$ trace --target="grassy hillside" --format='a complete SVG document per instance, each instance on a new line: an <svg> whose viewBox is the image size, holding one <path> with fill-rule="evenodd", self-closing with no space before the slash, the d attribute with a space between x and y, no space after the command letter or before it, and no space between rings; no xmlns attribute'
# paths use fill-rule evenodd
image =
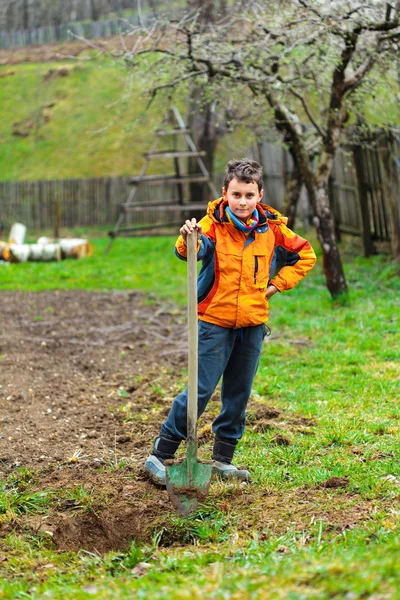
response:
<svg viewBox="0 0 400 600"><path fill-rule="evenodd" d="M156 98L149 110L145 111L149 98L146 94L144 84L130 78L124 64L87 50L66 62L24 63L0 66L0 181L93 177L125 175L139 172L142 162L142 153L148 151L152 141L152 131L159 126L166 113L166 98ZM400 107L393 93L393 82L382 82L375 90L375 98L363 98L363 109L371 123L381 126L383 118L392 123L400 122ZM252 134L244 128L227 137L218 146L216 170L220 171L228 158L246 153ZM151 163L148 173L172 172L171 161ZM172 101L185 111L184 98L178 96ZM381 98L381 105L385 107L384 111L376 111L377 97ZM69 53L67 47L61 49L61 53Z"/></svg>
<svg viewBox="0 0 400 600"><path fill-rule="evenodd" d="M137 171L142 152L148 150L150 123L159 121L163 109L157 101L143 119L137 118L147 101L140 89L129 90L125 67L103 58L93 60L82 60L64 65L59 63L33 64L23 64L12 67L16 74L3 79L0 91L0 118L1 122L0 145L0 180L11 180L123 175ZM12 134L16 128L22 133L29 132L27 138ZM63 67L68 74L64 77L57 74ZM56 74L46 76L52 68Z"/></svg>
<svg viewBox="0 0 400 600"><path fill-rule="evenodd" d="M166 113L166 99L155 99L149 110L145 111L149 98L137 82L132 82L124 65L102 56L96 57L87 52L77 60L61 63L23 63L11 67L15 74L0 78L0 180L23 180L113 176L137 173L142 165L142 153L148 151L153 140L152 133L159 126ZM171 161L150 163L149 172L172 172ZM174 103L184 110L183 99L175 98ZM0 75L11 71L10 66L1 66ZM246 148L245 134L238 134ZM222 149L221 168L226 155Z"/></svg>

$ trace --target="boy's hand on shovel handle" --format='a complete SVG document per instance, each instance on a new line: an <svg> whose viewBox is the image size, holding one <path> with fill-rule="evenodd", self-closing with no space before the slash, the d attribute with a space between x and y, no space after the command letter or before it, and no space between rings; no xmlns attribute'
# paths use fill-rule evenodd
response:
<svg viewBox="0 0 400 600"><path fill-rule="evenodd" d="M196 230L197 236L197 240L199 240L202 234L202 226L198 223L197 222L195 218L190 219L192 220L186 220L184 224L180 229L180 233L182 237L185 244L186 246L187 236L188 235L192 233L192 232Z"/></svg>

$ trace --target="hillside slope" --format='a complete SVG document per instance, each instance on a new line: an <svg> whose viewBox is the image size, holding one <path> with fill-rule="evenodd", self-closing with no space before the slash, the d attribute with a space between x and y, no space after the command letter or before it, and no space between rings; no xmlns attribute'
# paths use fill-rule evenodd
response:
<svg viewBox="0 0 400 600"><path fill-rule="evenodd" d="M144 76L143 83L131 79L123 61L115 61L78 43L34 47L0 53L0 181L96 177L138 174L143 162L142 153L149 150L153 138L152 134L166 115L167 107L165 98L156 98L149 109L145 111L149 98L145 93ZM393 82L382 82L375 89L375 99L363 103L363 111L370 123L380 125L383 118L393 123L400 122L400 106L393 93ZM252 132L244 128L225 138L217 148L216 172L221 171L227 159L245 154L253 139ZM150 164L149 173L172 172L171 161L157 161ZM185 113L185 98L179 95L173 101ZM99 42L111 48L120 45L120 39ZM377 97L381 98L382 113L376 110Z"/></svg>
<svg viewBox="0 0 400 600"><path fill-rule="evenodd" d="M158 125L164 115L162 103L155 101L149 112L143 113L148 99L138 87L132 89L124 66L101 57L67 63L50 63L20 64L10 67L1 67L0 74L15 73L1 78L0 97L0 180L9 180L86 177L95 177L130 174L138 170L142 162L141 153L148 150L151 140L150 131Z"/></svg>

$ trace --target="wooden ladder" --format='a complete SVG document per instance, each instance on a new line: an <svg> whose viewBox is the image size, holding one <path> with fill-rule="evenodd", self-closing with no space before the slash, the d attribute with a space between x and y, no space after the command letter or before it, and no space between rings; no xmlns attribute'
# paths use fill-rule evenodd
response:
<svg viewBox="0 0 400 600"><path fill-rule="evenodd" d="M190 202L186 202L184 196L184 185L189 182L202 182L206 183L213 197L217 198L218 194L212 182L208 171L202 159L205 154L205 151L198 151L181 115L176 107L172 107L170 115L175 122L173 129L160 129L155 132L155 138L149 152L144 153L144 163L138 176L131 178L129 182L132 187L127 199L121 206L121 210L113 230L108 233L110 240L105 252L107 255L115 238L119 236L160 235L153 230L162 229L181 224L182 220L158 224L138 226L131 227L134 216L145 210L151 209L157 212L167 212L174 216L178 214L185 213L195 210L206 210L208 204ZM175 183L177 187L177 198L148 203L135 202L136 193L141 184L154 185L161 185ZM150 162L155 159L173 159L175 172L168 175L145 175ZM182 173L179 158L195 157L200 173L187 175ZM160 139L171 136L174 141L174 148L167 150L156 150ZM187 146L187 150L176 150L178 136L183 136Z"/></svg>

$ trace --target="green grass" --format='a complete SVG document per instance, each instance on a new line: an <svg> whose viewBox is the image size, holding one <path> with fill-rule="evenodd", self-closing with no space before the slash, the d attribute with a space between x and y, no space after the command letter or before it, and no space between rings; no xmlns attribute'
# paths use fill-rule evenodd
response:
<svg viewBox="0 0 400 600"><path fill-rule="evenodd" d="M0 181L55 179L117 176L131 175L139 172L144 160L142 154L149 151L154 139L153 133L167 116L168 100L156 97L147 111L149 98L145 90L144 76L133 79L122 61L113 60L104 56L95 56L92 51L86 51L75 60L53 63L21 63L13 66L14 75L1 79L0 94ZM222 141L217 153L216 170L221 171L232 152L232 146L248 147L249 133L242 129ZM147 173L170 173L174 171L173 162L167 158L150 162ZM69 69L69 76L43 79L50 69L58 70L62 67ZM32 124L27 138L12 134L15 122L18 130L25 130L27 122ZM173 102L185 114L183 94L175 96ZM159 148L171 148L171 139L160 141ZM10 71L10 65L0 66L0 73Z"/></svg>
<svg viewBox="0 0 400 600"><path fill-rule="evenodd" d="M142 160L141 153L148 151L151 141L148 133L158 124L161 106L157 101L143 118L140 114L147 104L147 98L137 86L132 90L124 65L103 58L91 59L90 53L86 53L87 60L66 61L65 65L61 63L18 64L13 68L15 75L5 78L0 89L0 180L60 179L64 178L97 177L131 174L139 170ZM29 121L34 121L29 137L12 136L13 123L20 122L20 129ZM58 69L64 65L70 69L69 76L44 80L45 74L51 69ZM53 107L43 109L49 120L46 124L41 117L43 107L55 102ZM8 70L4 66L0 70Z"/></svg>
<svg viewBox="0 0 400 600"><path fill-rule="evenodd" d="M34 474L28 470L22 469L16 477L12 475L6 480L0 480L0 524L2 519L14 519L21 515L39 513L45 513L47 508L53 499L53 494L49 491L35 491L33 488L34 478Z"/></svg>
<svg viewBox="0 0 400 600"><path fill-rule="evenodd" d="M255 383L253 402L272 404L281 411L275 427L262 433L253 429L250 411L247 433L237 452L237 464L245 463L255 477L241 508L230 509L230 498L241 490L221 486L198 512L186 519L171 515L155 526L153 540L146 545L134 540L127 551L100 557L90 553L56 553L48 536L9 532L0 544L0 595L5 598L160 599L261 600L265 598L298 600L319 599L400 599L400 431L399 386L400 340L399 315L400 267L381 255L366 259L357 257L353 247L344 251L345 268L351 291L347 306L333 305L324 284L320 260L314 270L295 290L272 298L270 326L274 337L266 342ZM107 240L94 239L96 252L92 258L61 263L0 266L2 289L28 290L71 288L89 289L139 289L173 303L185 302L185 264L172 256L173 238L117 239L108 257L101 255ZM41 512L52 501L51 490L43 503L35 498L36 507L20 497L29 496L30 474L5 482L4 489L16 497L13 510ZM76 502L78 510L99 510L90 488L80 487L60 496ZM322 486L327 479L335 476L348 479L347 487L329 490ZM285 435L289 445L276 444L276 434Z"/></svg>
<svg viewBox="0 0 400 600"><path fill-rule="evenodd" d="M185 277L185 263L174 258L173 248L176 236L159 238L116 239L108 256L103 255L108 242L105 238L93 240L95 252L92 257L78 261L72 260L48 263L33 263L0 265L1 288L29 291L38 291L42 289L82 289L91 290L102 289L106 290L119 289L140 289L147 293L156 294L174 301L183 303L182 285ZM177 280L181 285L177 286Z"/></svg>

